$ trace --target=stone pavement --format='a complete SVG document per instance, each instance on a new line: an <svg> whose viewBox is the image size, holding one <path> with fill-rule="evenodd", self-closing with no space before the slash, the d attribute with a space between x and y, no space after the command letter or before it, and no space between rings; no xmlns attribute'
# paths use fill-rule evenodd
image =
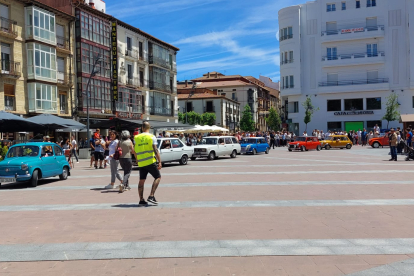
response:
<svg viewBox="0 0 414 276"><path fill-rule="evenodd" d="M235 159L225 158L213 161L197 160L186 166L171 164L162 169L163 179L155 197L160 201L159 206L138 207L137 185L139 171L133 170L131 191L120 194L115 190L102 190L109 180L109 170L90 169L88 161L81 161L72 172L72 176L66 182L55 179L42 180L37 188L30 189L24 184L2 185L0 192L0 275L231 275L414 275L414 177L413 162L388 162L388 149L378 149L355 147L350 150L288 152L286 148L273 149L269 155L239 156ZM144 193L148 197L151 178Z"/></svg>

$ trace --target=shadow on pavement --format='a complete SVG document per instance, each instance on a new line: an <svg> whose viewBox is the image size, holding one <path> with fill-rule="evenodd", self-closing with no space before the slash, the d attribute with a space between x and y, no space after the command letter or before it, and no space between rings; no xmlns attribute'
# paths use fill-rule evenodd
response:
<svg viewBox="0 0 414 276"><path fill-rule="evenodd" d="M147 204L147 205L131 204L120 204L116 205L112 205L112 207L119 208L138 208L153 207L157 207L157 205L153 205Z"/></svg>
<svg viewBox="0 0 414 276"><path fill-rule="evenodd" d="M33 187L29 186L29 183L25 181L26 182L18 182L14 183L2 184L0 186L0 190L10 190L29 189L34 189L37 187ZM42 179L38 181L38 187L52 183L59 181L62 181L59 179L55 179L51 178L49 179Z"/></svg>

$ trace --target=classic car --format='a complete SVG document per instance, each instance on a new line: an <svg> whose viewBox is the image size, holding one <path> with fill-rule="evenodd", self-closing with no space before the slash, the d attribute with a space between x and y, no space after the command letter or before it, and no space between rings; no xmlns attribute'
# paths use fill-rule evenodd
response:
<svg viewBox="0 0 414 276"><path fill-rule="evenodd" d="M4 160L0 164L0 184L18 182L28 181L31 187L36 187L39 179L41 179L58 176L62 180L66 180L70 173L70 166L65 157L64 152L61 147L53 143L43 143L29 142L31 143L18 144L10 147Z"/></svg>
<svg viewBox="0 0 414 276"><path fill-rule="evenodd" d="M385 146L389 146L389 142L388 133L381 133L379 137L375 137L371 139L368 141L369 145L373 147L373 148L377 148Z"/></svg>
<svg viewBox="0 0 414 276"><path fill-rule="evenodd" d="M270 149L269 145L264 138L260 137L253 137L249 138L243 138L241 142L241 152L242 154L246 154L250 153L254 155L258 153L264 152L264 153L268 154Z"/></svg>
<svg viewBox="0 0 414 276"><path fill-rule="evenodd" d="M318 137L309 136L309 137L303 136L296 137L296 138L294 142L290 142L289 145L288 150L290 151L297 150L306 151L311 150L315 150L320 151L321 149L321 145L318 139Z"/></svg>
<svg viewBox="0 0 414 276"><path fill-rule="evenodd" d="M162 164L167 163L174 162L178 162L182 165L188 165L188 159L192 157L194 152L193 148L185 145L177 138L158 138L157 140L158 146L160 153Z"/></svg>
<svg viewBox="0 0 414 276"><path fill-rule="evenodd" d="M333 136L326 137L325 140L320 141L322 148L328 150L332 148L337 148L344 149L342 148L351 149L353 144L351 140L349 139L347 135L331 135Z"/></svg>
<svg viewBox="0 0 414 276"><path fill-rule="evenodd" d="M201 144L194 146L194 153L190 160L196 160L196 158L207 158L210 160L216 159L221 156L229 156L232 158L236 158L237 154L241 153L241 147L236 138L231 136L211 136L207 137L203 137Z"/></svg>

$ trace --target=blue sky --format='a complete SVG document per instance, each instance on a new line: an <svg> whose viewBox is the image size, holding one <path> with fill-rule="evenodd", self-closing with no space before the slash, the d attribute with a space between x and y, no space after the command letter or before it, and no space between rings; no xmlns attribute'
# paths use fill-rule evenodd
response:
<svg viewBox="0 0 414 276"><path fill-rule="evenodd" d="M284 7L301 3L306 1L294 0L122 0L106 0L108 13L161 39L181 49L177 55L178 74L177 79L182 80L197 78L208 72L217 71L227 75L237 74L258 77L262 75L270 77L275 81L279 80L279 43L277 39L278 31L278 10Z"/></svg>

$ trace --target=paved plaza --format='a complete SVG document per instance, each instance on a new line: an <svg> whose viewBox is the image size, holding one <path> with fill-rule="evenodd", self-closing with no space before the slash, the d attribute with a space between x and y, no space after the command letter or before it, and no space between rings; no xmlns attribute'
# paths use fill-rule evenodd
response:
<svg viewBox="0 0 414 276"><path fill-rule="evenodd" d="M64 182L57 178L40 181L38 188L29 188L24 184L1 185L0 193L0 275L121 275L224 275L228 276L255 275L353 275L414 275L414 161L406 162L401 155L398 162L389 162L388 148L381 149L363 148L357 146L350 150L329 150L302 152L288 152L286 148L273 149L268 155L239 156L235 159L223 158L214 161L200 160L192 161L186 166L167 164L162 170L162 180L156 195L159 206L139 207L137 189L139 173L135 168L131 180L132 190L120 194L115 190L103 190L110 180L109 169L97 170L89 167L89 161L83 160L72 171L72 176ZM144 196L148 197L152 178L148 178Z"/></svg>

